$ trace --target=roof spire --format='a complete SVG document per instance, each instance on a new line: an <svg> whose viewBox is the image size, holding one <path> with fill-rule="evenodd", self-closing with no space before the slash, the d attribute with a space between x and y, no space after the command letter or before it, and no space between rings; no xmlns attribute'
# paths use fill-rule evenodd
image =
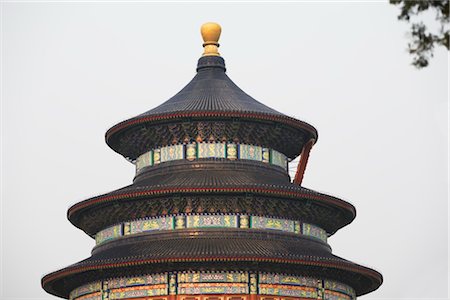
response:
<svg viewBox="0 0 450 300"><path fill-rule="evenodd" d="M203 42L204 52L202 56L220 56L218 49L219 45L218 41L220 37L221 31L221 26L218 24L213 22L210 22L203 24L201 28L201 33L204 43Z"/></svg>

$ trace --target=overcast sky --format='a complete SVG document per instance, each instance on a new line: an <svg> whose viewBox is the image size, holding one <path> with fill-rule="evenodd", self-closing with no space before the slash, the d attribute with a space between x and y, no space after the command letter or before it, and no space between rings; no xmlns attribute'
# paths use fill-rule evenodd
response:
<svg viewBox="0 0 450 300"><path fill-rule="evenodd" d="M328 239L335 254L380 271L385 279L380 289L362 299L419 299L447 298L448 276L448 172L448 53L439 47L429 68L419 71L410 66L411 58L406 50L408 25L397 20L399 9L386 1L368 3L332 2L244 4L228 3L215 4L195 3L7 3L1 4L2 48L1 134L2 140L1 245L0 299L55 299L40 288L42 275L89 257L94 241L69 223L66 217L68 207L87 198L128 185L134 176L134 167L104 144L105 131L118 122L141 113L165 101L181 89L195 74L196 63L202 52L199 28L203 22L214 21L223 25L220 51L226 62L229 76L245 91L268 106L310 123L318 129L319 139L311 154L303 186L339 197L355 205L358 213L355 221Z"/></svg>

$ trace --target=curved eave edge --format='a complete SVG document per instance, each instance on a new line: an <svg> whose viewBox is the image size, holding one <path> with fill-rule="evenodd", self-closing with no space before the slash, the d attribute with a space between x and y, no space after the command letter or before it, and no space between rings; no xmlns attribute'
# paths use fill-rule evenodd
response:
<svg viewBox="0 0 450 300"><path fill-rule="evenodd" d="M139 125L145 123L154 123L186 118L241 118L246 120L265 121L279 122L294 128L305 130L312 134L315 143L318 138L318 132L313 126L307 123L288 116L267 114L262 113L226 111L197 111L195 112L179 112L175 113L135 117L121 122L111 128L106 132L105 137L106 142L114 151L118 151L113 148L110 142L113 135L132 126Z"/></svg>
<svg viewBox="0 0 450 300"><path fill-rule="evenodd" d="M135 192L119 193L111 195L107 194L92 198L78 203L69 208L67 215L69 220L74 213L89 206L123 199L131 199L145 197L153 197L172 194L185 193L193 194L216 193L249 193L263 195L271 195L292 198L298 198L319 201L329 205L334 205L351 213L352 215L352 221L356 216L356 210L354 206L349 203L334 197L322 194L313 194L283 189L257 188L253 187L241 187L227 188L221 187L199 188L172 188L152 189Z"/></svg>
<svg viewBox="0 0 450 300"><path fill-rule="evenodd" d="M263 262L289 264L296 264L308 266L326 267L353 272L366 276L375 282L375 286L371 287L369 290L357 292L357 297L371 292L377 289L382 284L383 280L381 273L369 268L363 266L342 262L331 261L330 259L322 258L324 260L330 260L328 261L314 261L298 259L267 258L255 257L241 257L237 258L233 257L212 257L190 258L182 257L180 258L152 259L135 260L123 262L116 262L82 266L76 266L70 267L45 275L41 280L42 287L49 293L61 297L67 297L67 295L59 293L51 288L49 284L61 278L83 272L108 269L114 268L129 267L149 264L162 263L193 262L251 262Z"/></svg>

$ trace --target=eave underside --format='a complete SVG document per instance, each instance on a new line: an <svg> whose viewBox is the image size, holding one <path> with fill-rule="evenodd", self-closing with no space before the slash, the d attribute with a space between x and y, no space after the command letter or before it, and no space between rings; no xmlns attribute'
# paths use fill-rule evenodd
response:
<svg viewBox="0 0 450 300"><path fill-rule="evenodd" d="M179 190L166 195L132 194L123 194L119 197L97 202L85 202L86 206L73 211L69 210L69 220L76 226L92 236L99 231L115 224L125 221L129 221L143 218L176 214L231 213L276 217L287 219L298 220L316 225L326 230L329 234L333 234L340 228L350 223L355 218L355 213L350 204L349 208L339 207L322 200L315 199L306 193L302 198L290 198L261 193L252 192L252 190L241 190L235 188L235 192L210 192Z"/></svg>

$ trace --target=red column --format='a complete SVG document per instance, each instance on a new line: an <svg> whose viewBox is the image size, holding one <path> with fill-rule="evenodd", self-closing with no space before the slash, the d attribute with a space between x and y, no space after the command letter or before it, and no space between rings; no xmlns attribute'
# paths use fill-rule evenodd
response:
<svg viewBox="0 0 450 300"><path fill-rule="evenodd" d="M299 185L301 185L309 156L310 151L315 141L316 140L312 139L306 143L303 148L301 154L299 163L297 167L297 169L293 183Z"/></svg>

